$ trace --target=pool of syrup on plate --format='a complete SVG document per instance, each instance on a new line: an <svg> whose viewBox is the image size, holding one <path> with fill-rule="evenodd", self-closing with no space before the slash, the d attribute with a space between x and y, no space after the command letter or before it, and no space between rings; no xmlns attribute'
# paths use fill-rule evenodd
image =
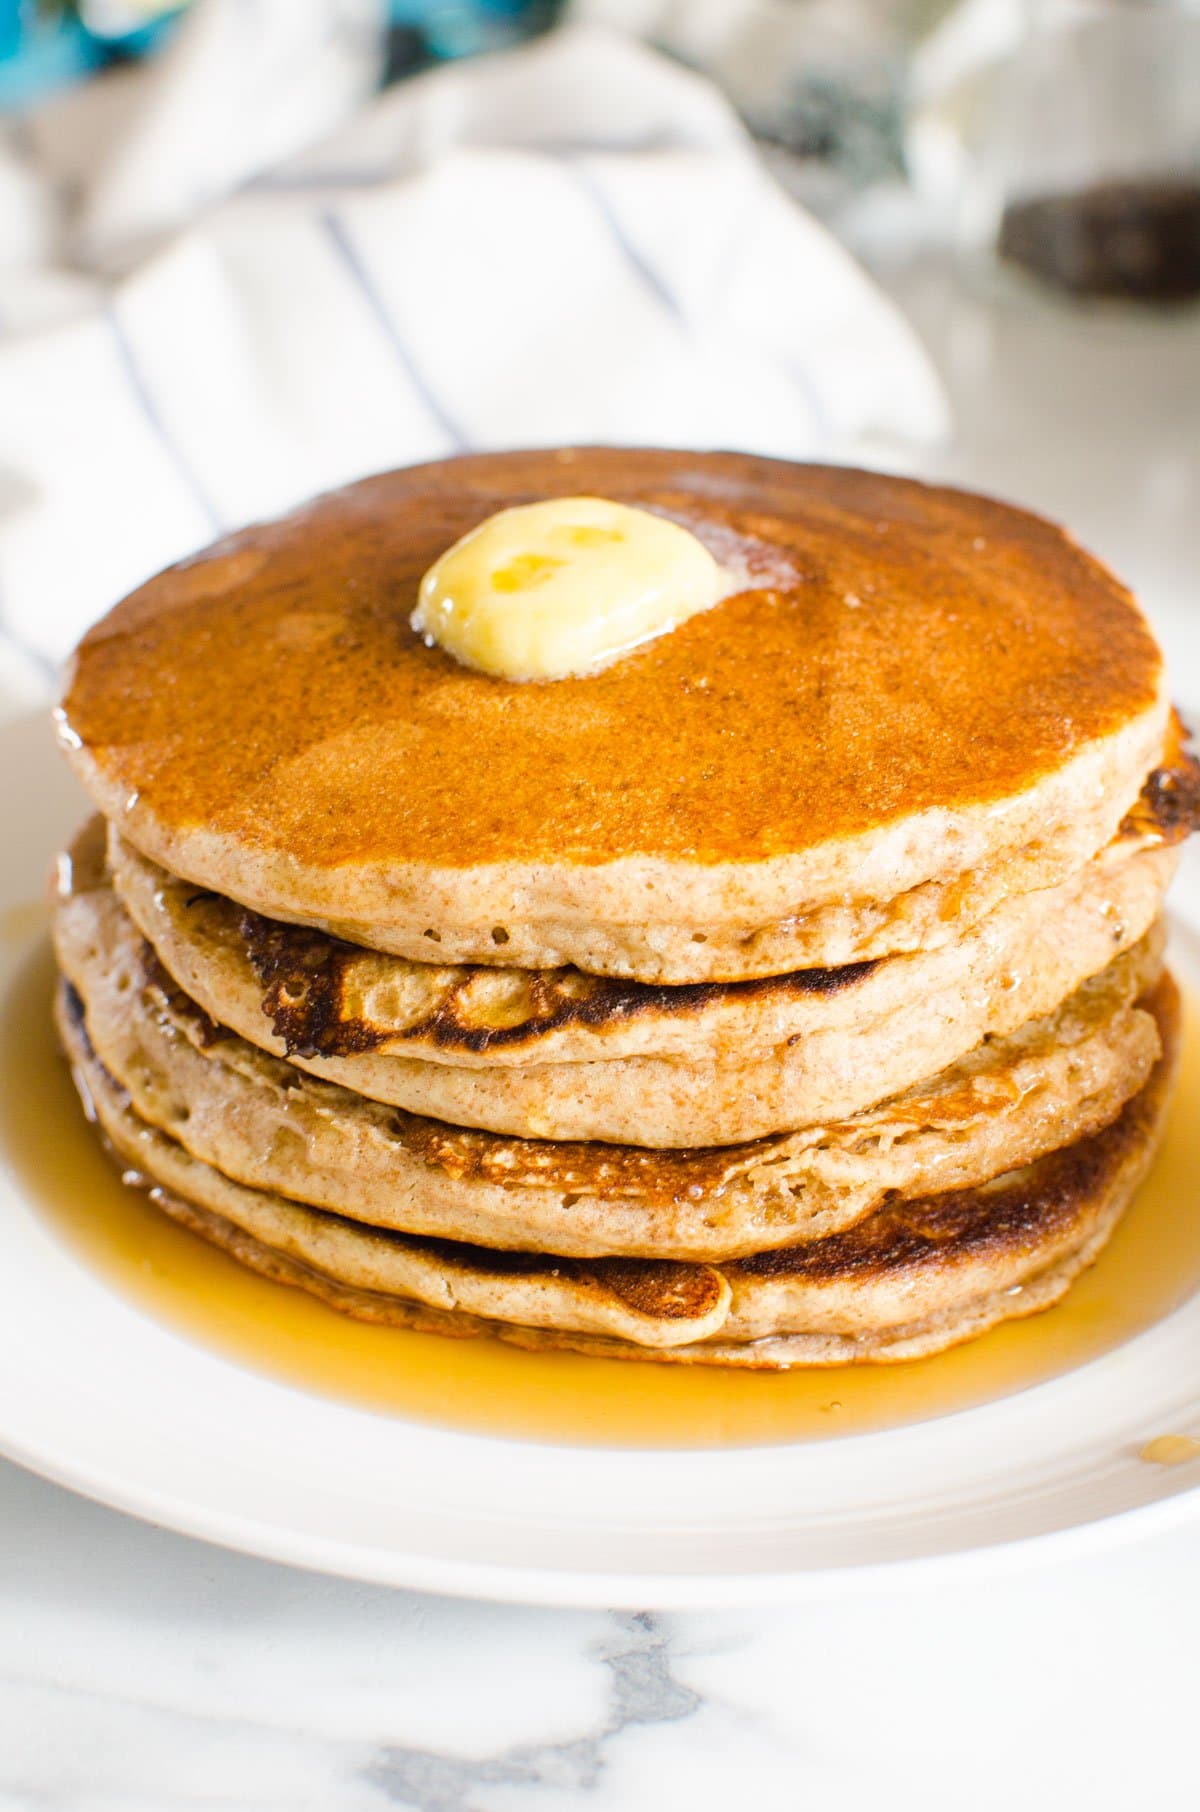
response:
<svg viewBox="0 0 1200 1812"><path fill-rule="evenodd" d="M1200 1011L1188 1002L1183 1065L1174 1113L1156 1165L1101 1258L1056 1308L929 1359L887 1366L750 1373L523 1352L491 1339L450 1339L355 1323L300 1292L261 1278L157 1212L143 1194L124 1185L84 1118L50 1024L53 967L45 948L21 970L0 1017L0 1145L29 1199L74 1256L125 1298L182 1336L288 1385L363 1408L471 1432L555 1443L689 1447L789 1442L890 1428L972 1407L1054 1377L1113 1348L1170 1312L1200 1285Z"/></svg>

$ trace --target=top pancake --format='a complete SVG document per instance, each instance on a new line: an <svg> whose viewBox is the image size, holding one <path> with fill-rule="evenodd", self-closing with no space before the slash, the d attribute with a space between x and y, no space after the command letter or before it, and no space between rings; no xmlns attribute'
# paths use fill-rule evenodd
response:
<svg viewBox="0 0 1200 1812"><path fill-rule="evenodd" d="M353 941L425 959L578 966L653 981L723 980L913 946L957 912L956 889L982 866L1000 891L1050 883L1109 839L1164 747L1166 709L1159 651L1127 591L1052 524L979 497L843 468L805 467L732 455L594 449L473 456L382 476L333 494L283 521L248 530L149 582L92 630L79 649L63 713L63 744L95 799L136 846L174 872L278 918L324 924ZM683 519L746 584L724 603L592 677L520 686L468 671L409 629L420 574L449 543L502 506L588 491ZM916 916L888 904L920 898Z"/></svg>

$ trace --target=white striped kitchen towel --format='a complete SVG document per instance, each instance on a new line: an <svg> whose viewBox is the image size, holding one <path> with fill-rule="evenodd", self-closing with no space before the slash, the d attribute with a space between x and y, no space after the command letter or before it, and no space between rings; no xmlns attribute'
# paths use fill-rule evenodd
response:
<svg viewBox="0 0 1200 1812"><path fill-rule="evenodd" d="M589 441L738 447L781 455L849 457L884 444L892 462L945 429L942 393L910 329L836 242L774 187L725 102L702 80L625 40L577 27L498 58L446 68L389 92L320 144L261 174L142 256L121 279L57 288L43 320L34 309L0 343L0 682L23 659L42 685L86 623L156 568L235 527L373 470L469 448ZM91 197L92 226L105 220L104 195ZM128 197L129 157L118 161Z"/></svg>

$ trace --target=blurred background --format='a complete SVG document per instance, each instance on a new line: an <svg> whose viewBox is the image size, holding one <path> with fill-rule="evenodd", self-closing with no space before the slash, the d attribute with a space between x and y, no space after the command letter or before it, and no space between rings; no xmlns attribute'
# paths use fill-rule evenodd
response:
<svg viewBox="0 0 1200 1812"><path fill-rule="evenodd" d="M90 80L103 77L110 96L136 90L113 73L165 53L186 54L223 17L227 57L271 63L280 86L296 81L302 58L336 48L358 68L353 90L337 87L328 63L324 115L317 101L275 150L293 149L366 94L441 63L512 47L561 26L589 24L638 37L713 79L752 131L769 162L808 204L827 212L882 184L912 184L923 199L955 214L939 223L986 237L1000 225L984 208L1012 197L979 191L1009 186L1026 197L1103 177L1164 179L1194 177L1196 164L1197 7L1192 0L289 0L252 0L243 6L198 0L0 0L0 108L12 120ZM1195 234L1170 273L1153 269L1148 237L1103 272L1082 243L1107 229L1094 217L1067 252L1061 222L1009 219L1003 245L1005 256L1071 288L1185 295L1200 289ZM1167 212L1164 197L1137 196L1143 216ZM1123 235L1108 227L1113 244L1137 233L1127 196Z"/></svg>
<svg viewBox="0 0 1200 1812"><path fill-rule="evenodd" d="M989 487L1063 518L1141 587L1175 656L1200 673L1189 573L1200 554L1196 434L1200 421L1200 0L189 0L0 0L0 692L41 697L83 626L151 571L237 526L368 471L469 447L589 440L739 446L790 457L857 459Z"/></svg>

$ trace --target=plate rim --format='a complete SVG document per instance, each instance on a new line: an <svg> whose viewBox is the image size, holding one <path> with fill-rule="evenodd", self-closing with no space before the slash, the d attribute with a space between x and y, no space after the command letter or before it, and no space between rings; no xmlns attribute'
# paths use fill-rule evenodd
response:
<svg viewBox="0 0 1200 1812"><path fill-rule="evenodd" d="M314 1574L396 1589L493 1604L565 1609L707 1611L799 1603L966 1578L977 1580L1013 1576L1051 1562L1065 1550L1082 1558L1177 1528L1193 1520L1200 1506L1200 1476L1168 1495L1051 1530L964 1545L941 1553L862 1563L754 1572L585 1571L444 1559L407 1551L393 1553L327 1540L307 1540L282 1526L232 1514L222 1517L198 1512L185 1499L164 1492L156 1505L112 1480L9 1441L0 1428L0 1457L90 1502L154 1528L227 1551Z"/></svg>

